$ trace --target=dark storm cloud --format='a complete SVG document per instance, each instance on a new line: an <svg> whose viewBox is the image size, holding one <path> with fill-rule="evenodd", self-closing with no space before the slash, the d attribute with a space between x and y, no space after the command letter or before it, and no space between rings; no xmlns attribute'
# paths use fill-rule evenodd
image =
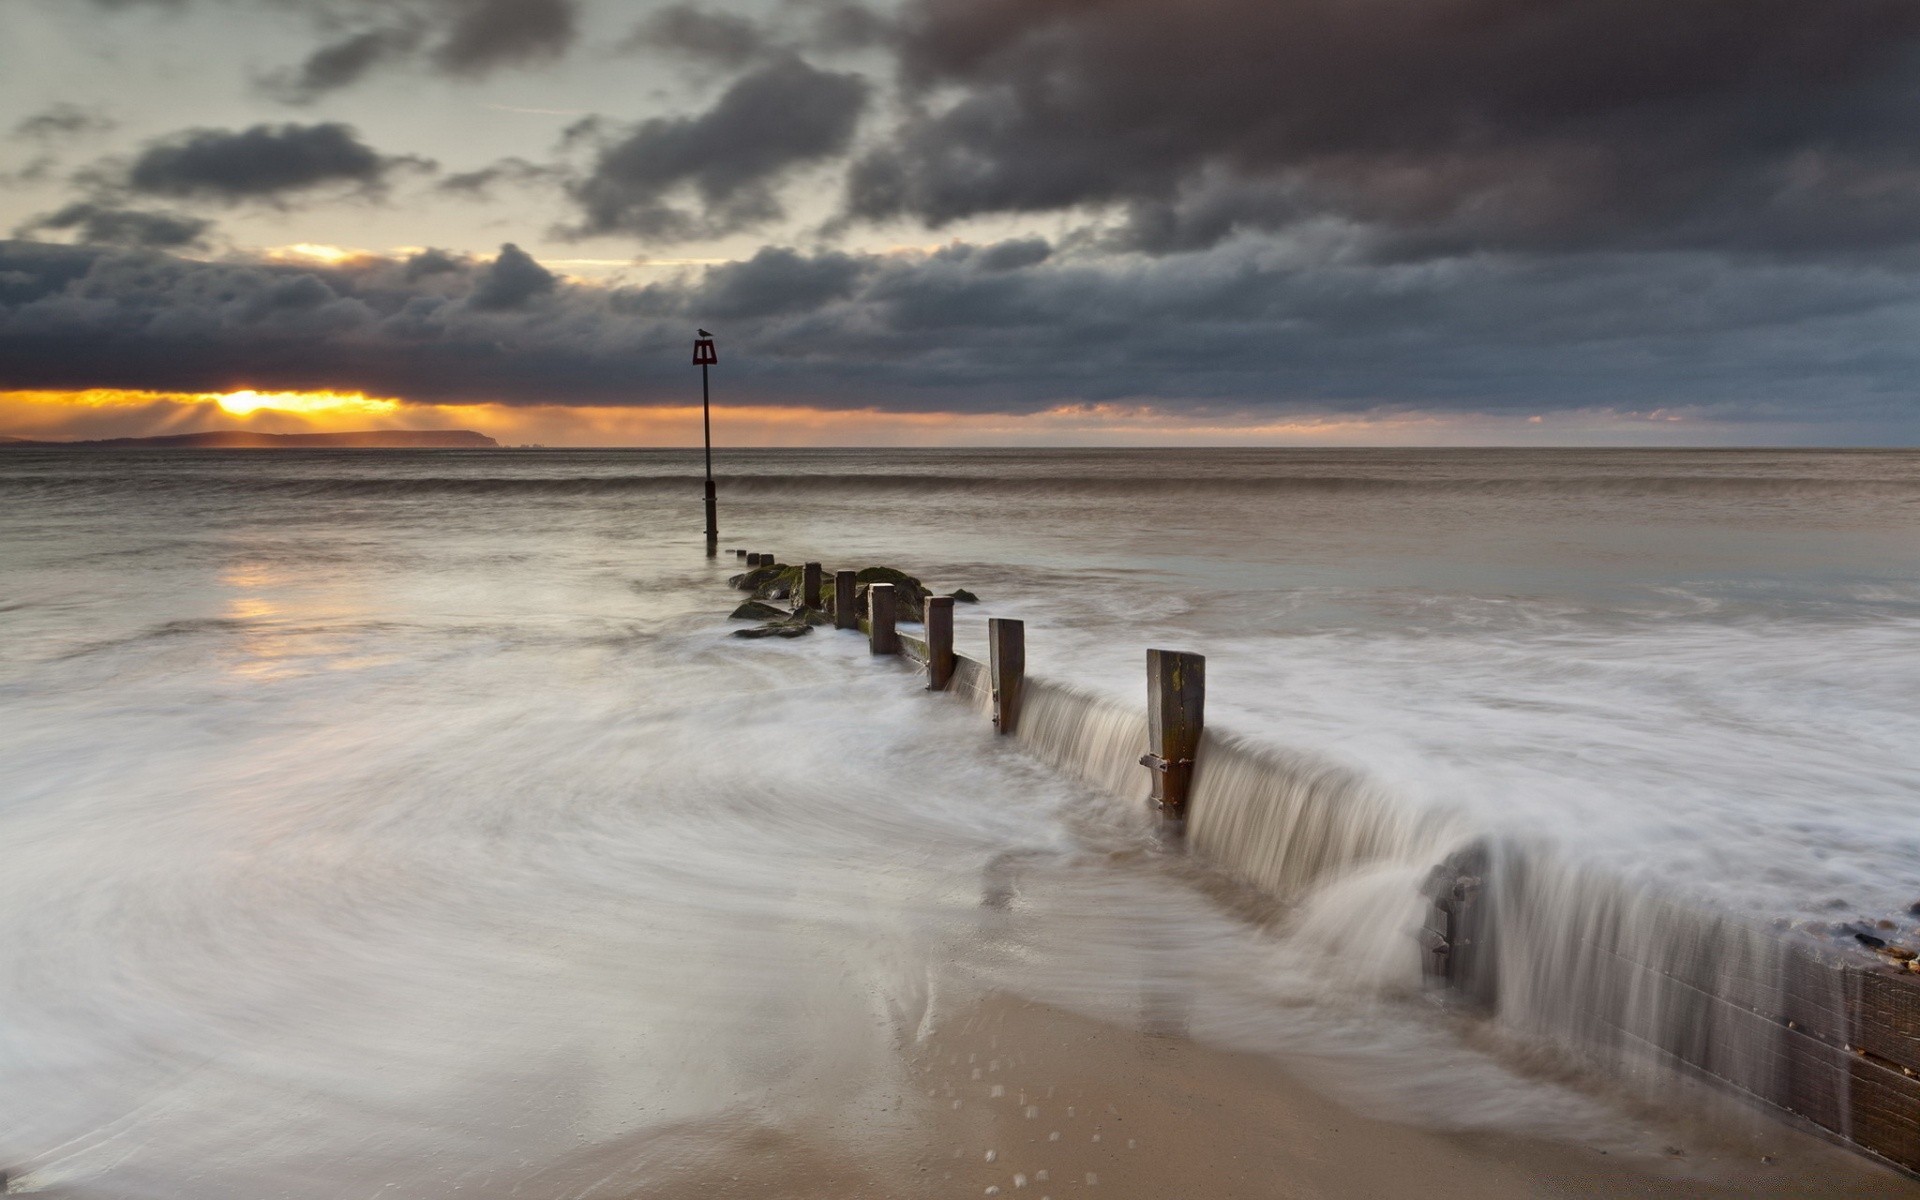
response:
<svg viewBox="0 0 1920 1200"><path fill-rule="evenodd" d="M151 252L0 242L0 389L110 387L214 391L240 386L355 389L422 400L606 404L685 403L687 341L700 323L722 334L732 395L743 401L1016 413L1063 403L1150 402L1178 411L1530 413L1597 407L1637 410L1683 406L1733 420L1783 417L1871 426L1890 439L1920 432L1909 380L1920 370L1920 269L1837 272L1814 264L1741 260L1703 253L1568 255L1544 261L1477 256L1417 264L1306 265L1247 242L1157 259L1079 259L1016 242L908 256L765 250L752 258L647 287L609 290L562 280L513 248L487 263L438 252L315 268L251 262L194 262Z"/></svg>
<svg viewBox="0 0 1920 1200"><path fill-rule="evenodd" d="M482 74L497 67L553 58L568 49L577 34L576 0L444 0L438 6L448 22L444 38L431 50L432 61L445 71L465 75Z"/></svg>
<svg viewBox="0 0 1920 1200"><path fill-rule="evenodd" d="M435 275L460 274L465 270L466 260L448 251L432 248L427 248L405 259L403 263L403 276L408 285Z"/></svg>
<svg viewBox="0 0 1920 1200"><path fill-rule="evenodd" d="M119 245L160 249L178 248L198 244L211 226L211 221L177 213L113 208L81 200L25 223L20 232L30 234L46 230L75 232L78 241L91 244Z"/></svg>
<svg viewBox="0 0 1920 1200"><path fill-rule="evenodd" d="M1092 209L1121 215L1125 243L1161 252L1210 245L1238 230L1278 230L1328 218L1415 236L1401 247L1412 254L1476 245L1561 249L1611 245L1864 246L1920 236L1920 6L1905 0L1747 0L1432 0L1391 7L1352 0L914 0L898 30L901 80L914 112L852 172L848 209L862 218L913 217L934 225L978 215Z"/></svg>
<svg viewBox="0 0 1920 1200"><path fill-rule="evenodd" d="M698 315L709 320L728 320L813 311L852 295L858 282L873 270L872 261L843 253L826 253L809 257L788 248L764 248L748 261L717 266L707 272L694 307Z"/></svg>
<svg viewBox="0 0 1920 1200"><path fill-rule="evenodd" d="M339 123L261 125L238 131L195 129L148 144L136 157L126 172L124 186L133 192L170 197L235 201L276 198L320 187L344 187L365 192L378 192L397 168L429 165L417 158L382 156L360 140L352 128Z"/></svg>
<svg viewBox="0 0 1920 1200"><path fill-rule="evenodd" d="M469 298L472 307L482 311L497 312L523 308L531 301L554 291L558 278L516 245L508 243L502 246L498 258L480 274Z"/></svg>
<svg viewBox="0 0 1920 1200"><path fill-rule="evenodd" d="M868 87L859 76L819 70L787 53L734 82L709 110L697 116L648 120L600 149L589 173L569 190L582 215L575 232L585 235L627 233L652 241L673 241L725 233L772 221L785 214L773 189L793 168L837 157L847 150L867 99ZM683 190L691 194L692 208L676 196Z"/></svg>

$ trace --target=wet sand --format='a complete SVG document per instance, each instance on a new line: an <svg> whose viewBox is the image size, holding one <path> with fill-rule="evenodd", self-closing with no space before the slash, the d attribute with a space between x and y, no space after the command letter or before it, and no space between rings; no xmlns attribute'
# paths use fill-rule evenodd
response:
<svg viewBox="0 0 1920 1200"><path fill-rule="evenodd" d="M1516 1200L1546 1196L1674 1200L1827 1198L1851 1200L1920 1199L1920 1184L1758 1113L1723 1114L1680 1131L1650 1125L1657 1151L1635 1151L1514 1136L1438 1132L1377 1120L1325 1098L1270 1059L1103 1024L1045 1005L992 995L901 1049L910 1084L874 1109L804 1128L766 1124L752 1112L600 1148L515 1183L509 1194L522 1197L772 1198L1001 1197L1011 1200L1235 1200L1242 1197L1293 1200Z"/></svg>

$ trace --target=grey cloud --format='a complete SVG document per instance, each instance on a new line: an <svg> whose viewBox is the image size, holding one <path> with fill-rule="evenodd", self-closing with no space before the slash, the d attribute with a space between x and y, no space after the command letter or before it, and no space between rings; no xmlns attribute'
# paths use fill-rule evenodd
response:
<svg viewBox="0 0 1920 1200"><path fill-rule="evenodd" d="M432 52L432 60L443 69L456 74L476 75L504 65L512 65L556 57L569 47L577 34L577 12L574 0L444 0L439 6L451 21L445 35Z"/></svg>
<svg viewBox="0 0 1920 1200"><path fill-rule="evenodd" d="M125 174L125 186L136 193L231 202L253 199L273 199L318 187L336 186L377 193L397 168L428 166L421 158L383 156L361 142L353 129L340 123L290 124L262 124L238 131L195 129L150 144L139 153Z"/></svg>
<svg viewBox="0 0 1920 1200"><path fill-rule="evenodd" d="M502 246L498 257L479 277L468 303L476 310L497 312L521 308L536 298L551 293L557 285L557 277L516 245L509 243ZM409 261L410 271L419 259Z"/></svg>
<svg viewBox="0 0 1920 1200"><path fill-rule="evenodd" d="M727 394L756 403L827 403L898 410L1027 411L1063 403L1150 402L1172 409L1535 413L1586 408L1692 408L1735 420L1779 417L1871 427L1892 441L1920 435L1920 411L1908 382L1920 369L1920 265L1840 269L1695 252L1570 255L1540 260L1479 254L1420 263L1304 263L1239 240L1204 252L1149 259L1052 257L1023 267L1004 264L1012 252L960 245L926 257L778 250L645 288L611 291L558 279L515 250L487 264L445 255L363 260L322 269L24 242L0 243L0 388L131 387L207 391L236 386L356 389L423 400L601 404L684 403L687 341L697 323L725 318Z"/></svg>
<svg viewBox="0 0 1920 1200"><path fill-rule="evenodd" d="M716 266L707 273L699 293L697 315L709 320L760 317L816 310L852 295L858 282L875 268L871 260L833 251L810 257L787 248L766 247L747 261Z"/></svg>
<svg viewBox="0 0 1920 1200"><path fill-rule="evenodd" d="M498 185L530 185L556 182L564 177L564 171L557 166L537 164L518 157L509 157L473 171L451 174L440 180L436 187L441 191L475 199L486 199Z"/></svg>
<svg viewBox="0 0 1920 1200"><path fill-rule="evenodd" d="M298 67L275 72L262 81L262 87L270 94L289 103L308 103L325 94L357 82L378 65L404 58L420 44L421 32L416 26L368 29L321 47L308 56Z"/></svg>
<svg viewBox="0 0 1920 1200"><path fill-rule="evenodd" d="M782 54L811 52L830 55L885 45L892 38L893 23L865 5L851 0L807 0L788 4L772 18L762 19L681 2L660 9L639 23L621 44L621 49L649 51L667 59L695 67L737 69Z"/></svg>
<svg viewBox="0 0 1920 1200"><path fill-rule="evenodd" d="M461 273L467 269L467 261L450 252L429 247L403 260L403 276L406 282L411 284L432 276Z"/></svg>
<svg viewBox="0 0 1920 1200"><path fill-rule="evenodd" d="M13 127L12 136L18 139L45 142L64 140L105 132L115 127L116 122L97 111L68 102L58 102L21 120Z"/></svg>
<svg viewBox="0 0 1920 1200"><path fill-rule="evenodd" d="M266 91L290 102L304 103L324 93L357 82L376 67L401 61L421 61L434 70L460 77L482 76L500 68L543 62L563 55L578 38L579 0L91 0L97 7L114 10L148 7L182 10L191 6L256 8L303 16L330 39L299 64L270 73L261 82Z"/></svg>
<svg viewBox="0 0 1920 1200"><path fill-rule="evenodd" d="M1052 255L1052 246L1043 238L1026 238L1003 241L983 248L980 253L980 262L986 269L995 271L1014 270L1043 263Z"/></svg>
<svg viewBox="0 0 1920 1200"><path fill-rule="evenodd" d="M682 3L660 9L639 24L623 43L623 48L651 50L680 59L690 59L726 67L741 67L772 51L774 43L760 23L732 13L719 12Z"/></svg>
<svg viewBox="0 0 1920 1200"><path fill-rule="evenodd" d="M177 213L112 208L81 200L35 218L22 227L23 234L45 230L74 231L81 242L167 249L198 244L212 225L211 221Z"/></svg>
<svg viewBox="0 0 1920 1200"><path fill-rule="evenodd" d="M808 41L811 46L824 50L859 50L891 43L895 33L895 25L891 20L863 4L830 2L815 6Z"/></svg>
<svg viewBox="0 0 1920 1200"><path fill-rule="evenodd" d="M772 188L793 168L839 156L847 150L867 99L868 85L857 75L820 71L793 55L784 55L736 81L707 112L692 117L652 119L601 148L589 174L569 189L583 216L575 232L582 234L629 233L653 241L672 241L725 233L778 219L784 212ZM698 207L690 208L675 198L677 190L688 189Z"/></svg>
<svg viewBox="0 0 1920 1200"><path fill-rule="evenodd" d="M1205 247L1244 230L1276 231L1331 218L1451 245L1567 250L1672 246L1786 247L1883 244L1920 238L1920 8L1903 0L1751 0L1440 0L1390 11L1356 0L1093 0L914 0L895 35L910 115L851 172L848 211L864 219L915 218L934 226L978 215L1081 210L1119 214L1124 244L1159 252Z"/></svg>

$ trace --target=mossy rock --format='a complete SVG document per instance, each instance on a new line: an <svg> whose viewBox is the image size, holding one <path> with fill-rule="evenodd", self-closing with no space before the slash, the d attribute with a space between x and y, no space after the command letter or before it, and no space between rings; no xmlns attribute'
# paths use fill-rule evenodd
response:
<svg viewBox="0 0 1920 1200"><path fill-rule="evenodd" d="M930 593L918 579L891 567L874 566L861 569L856 575L856 609L859 614L866 615L868 611L866 596L867 590L874 583L890 584L895 588L896 618L918 621L923 619L925 601Z"/></svg>
<svg viewBox="0 0 1920 1200"><path fill-rule="evenodd" d="M787 638L801 637L812 632L812 625L803 622L796 624L789 621L782 621L763 625L748 629L733 630L732 636L739 638L756 639L772 637Z"/></svg>
<svg viewBox="0 0 1920 1200"><path fill-rule="evenodd" d="M969 590L962 588L956 590L950 594L951 598L957 602L966 603L979 603L979 597Z"/></svg>
<svg viewBox="0 0 1920 1200"><path fill-rule="evenodd" d="M790 615L784 610L761 601L751 599L743 603L732 612L729 619L738 619L764 621L771 621L784 619Z"/></svg>
<svg viewBox="0 0 1920 1200"><path fill-rule="evenodd" d="M763 600L772 599L797 599L802 586L803 568L799 566L790 566L775 564L772 569L773 573L767 576L751 590L754 598Z"/></svg>
<svg viewBox="0 0 1920 1200"><path fill-rule="evenodd" d="M799 568L793 568L778 563L761 565L729 579L729 585L736 589L756 593L771 582L780 578L785 573L790 571L797 572Z"/></svg>

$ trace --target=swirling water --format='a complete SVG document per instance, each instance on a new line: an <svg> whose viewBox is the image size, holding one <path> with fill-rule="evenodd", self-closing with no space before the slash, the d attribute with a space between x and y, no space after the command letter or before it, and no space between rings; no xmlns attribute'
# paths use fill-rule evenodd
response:
<svg viewBox="0 0 1920 1200"><path fill-rule="evenodd" d="M1413 987L1414 884L1435 855L1481 832L1548 842L1586 868L1720 911L1807 921L1903 913L1920 887L1920 454L1780 452L763 452L722 456L724 542L835 564L892 562L987 601L962 613L962 646L979 646L984 614L1025 617L1037 690L1022 746L999 744L973 709L919 693L909 673L831 635L769 645L724 639L728 564L702 557L694 457L670 452L14 453L0 457L0 763L0 914L0 1153L38 1182L122 1194L361 1194L393 1181L417 1197L490 1186L605 1139L717 1118L799 1124L853 1111L883 1123L899 1085L887 1038L930 1022L959 978L1112 1015L1174 1010L1196 1036L1340 1063L1343 1080L1392 1079L1371 1100L1429 1122L1583 1129L1609 1124L1592 1096L1518 1076L1391 999ZM1147 644L1208 653L1210 718L1251 796L1281 774L1298 785L1195 812L1194 842L1293 905L1284 921L1256 922L1149 847L1128 755Z"/></svg>

